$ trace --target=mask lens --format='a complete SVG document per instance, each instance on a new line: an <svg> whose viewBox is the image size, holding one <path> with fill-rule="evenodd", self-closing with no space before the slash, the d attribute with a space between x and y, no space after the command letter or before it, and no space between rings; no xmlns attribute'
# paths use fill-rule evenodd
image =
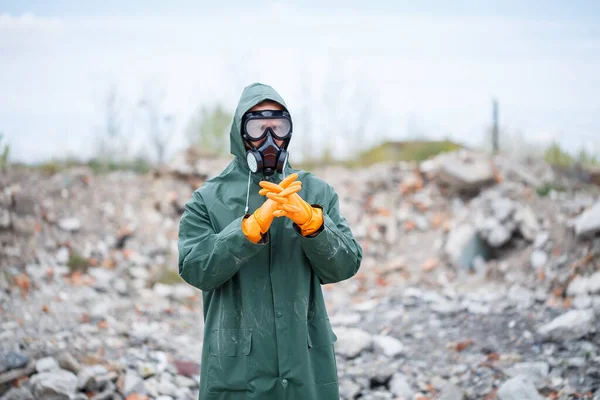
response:
<svg viewBox="0 0 600 400"><path fill-rule="evenodd" d="M274 136L280 139L285 139L290 133L291 129L291 125L289 120L285 118L261 118L257 119L251 119L246 122L245 130L249 137L255 139L261 139L267 128L271 128L274 133Z"/></svg>

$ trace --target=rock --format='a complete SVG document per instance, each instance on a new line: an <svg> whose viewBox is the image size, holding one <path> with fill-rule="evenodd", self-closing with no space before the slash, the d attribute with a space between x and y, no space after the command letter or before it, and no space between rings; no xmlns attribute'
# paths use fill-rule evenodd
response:
<svg viewBox="0 0 600 400"><path fill-rule="evenodd" d="M590 279L577 275L569 284L567 288L567 295L572 296L584 295L589 293L589 285Z"/></svg>
<svg viewBox="0 0 600 400"><path fill-rule="evenodd" d="M171 296L176 300L181 301L190 298L194 296L198 293L196 289L190 285L185 283L178 284L172 285L172 292Z"/></svg>
<svg viewBox="0 0 600 400"><path fill-rule="evenodd" d="M140 376L145 379L152 376L157 374L157 368L155 364L147 362L143 362L143 363L138 364L137 371Z"/></svg>
<svg viewBox="0 0 600 400"><path fill-rule="evenodd" d="M507 220L514 212L516 208L515 202L507 198L502 197L494 199L491 203L492 213L496 219L501 222Z"/></svg>
<svg viewBox="0 0 600 400"><path fill-rule="evenodd" d="M65 218L58 221L58 225L60 229L70 232L75 232L81 229L81 223L78 218L71 217L73 218Z"/></svg>
<svg viewBox="0 0 600 400"><path fill-rule="evenodd" d="M403 353L404 351L404 346L398 339L388 336L377 335L373 337L373 341L375 350L387 356L392 358Z"/></svg>
<svg viewBox="0 0 600 400"><path fill-rule="evenodd" d="M491 161L486 155L473 153L465 151L459 151L451 153L446 153L438 156L441 162L438 177L442 183L448 184L457 190L470 190L480 188L494 180L494 173Z"/></svg>
<svg viewBox="0 0 600 400"><path fill-rule="evenodd" d="M89 366L81 370L80 371L77 377L77 389L92 392L101 389L97 383L97 378L98 378L108 373L108 370L104 366L100 365L92 365L94 366Z"/></svg>
<svg viewBox="0 0 600 400"><path fill-rule="evenodd" d="M11 225L11 218L10 213L8 210L4 209L0 209L0 229L8 229Z"/></svg>
<svg viewBox="0 0 600 400"><path fill-rule="evenodd" d="M68 263L70 257L70 253L68 248L66 247L62 247L55 253L55 258L58 264L65 265Z"/></svg>
<svg viewBox="0 0 600 400"><path fill-rule="evenodd" d="M584 310L571 310L548 323L538 328L538 333L549 340L564 341L578 339L586 335L595 331L594 324L594 311L590 309Z"/></svg>
<svg viewBox="0 0 600 400"><path fill-rule="evenodd" d="M445 301L441 302L437 302L431 305L431 310L439 314L446 315L450 315L455 314L461 311L462 307L459 303L452 301Z"/></svg>
<svg viewBox="0 0 600 400"><path fill-rule="evenodd" d="M544 251L536 249L532 252L530 258L531 267L537 270L545 266L548 260L548 255Z"/></svg>
<svg viewBox="0 0 600 400"><path fill-rule="evenodd" d="M518 210L515 216L515 220L518 224L519 231L523 237L530 241L534 241L540 229L537 217L533 211L528 206L522 208Z"/></svg>
<svg viewBox="0 0 600 400"><path fill-rule="evenodd" d="M371 347L372 345L372 338L370 334L360 329L353 328L338 327L334 330L338 339L335 345L336 354L337 353L347 358L353 358L359 355L363 351Z"/></svg>
<svg viewBox="0 0 600 400"><path fill-rule="evenodd" d="M123 386L121 392L126 396L127 396L133 393L143 394L147 393L145 391L144 381L135 371L131 370L127 370L123 382Z"/></svg>
<svg viewBox="0 0 600 400"><path fill-rule="evenodd" d="M573 308L578 309L586 309L591 308L593 307L593 303L592 296L588 295L581 295L573 298L572 304Z"/></svg>
<svg viewBox="0 0 600 400"><path fill-rule="evenodd" d="M34 400L34 396L33 395L30 391L23 387L18 388L14 387L15 388L11 388L8 392L6 392L2 398L4 400Z"/></svg>
<svg viewBox="0 0 600 400"><path fill-rule="evenodd" d="M55 400L69 400L74 395L77 388L77 377L72 372L60 369L46 372L35 375L31 378L32 390L35 397L39 398Z"/></svg>
<svg viewBox="0 0 600 400"><path fill-rule="evenodd" d="M177 390L178 390L177 386L173 383L165 380L164 379L160 381L159 380L158 388L158 392L163 395L171 396L173 397L177 395Z"/></svg>
<svg viewBox="0 0 600 400"><path fill-rule="evenodd" d="M164 395L160 396L159 396L154 400L173 400L173 397Z"/></svg>
<svg viewBox="0 0 600 400"><path fill-rule="evenodd" d="M413 391L405 376L400 373L395 373L392 377L389 383L389 390L395 395L398 400L412 400L414 395Z"/></svg>
<svg viewBox="0 0 600 400"><path fill-rule="evenodd" d="M350 325L354 325L358 324L361 320L361 315L358 313L336 313L330 317L330 323L333 325L343 325L345 326Z"/></svg>
<svg viewBox="0 0 600 400"><path fill-rule="evenodd" d="M506 374L512 377L516 377L521 375L526 376L531 380L536 387L541 389L545 386L545 382L548 377L550 368L549 364L546 362L522 362L514 365L506 370Z"/></svg>
<svg viewBox="0 0 600 400"><path fill-rule="evenodd" d="M598 271L588 277L587 284L587 288L590 293L595 294L600 294L600 271Z"/></svg>
<svg viewBox="0 0 600 400"><path fill-rule="evenodd" d="M512 378L504 383L500 388L497 393L499 400L545 400L537 391L534 385L527 376L518 376Z"/></svg>
<svg viewBox="0 0 600 400"><path fill-rule="evenodd" d="M173 290L172 286L160 283L156 283L153 287L153 290L158 296L165 297L165 298L171 296L173 292Z"/></svg>
<svg viewBox="0 0 600 400"><path fill-rule="evenodd" d="M508 297L511 302L519 309L528 309L533 305L535 301L534 294L529 290L517 284L515 284L509 289L508 293Z"/></svg>
<svg viewBox="0 0 600 400"><path fill-rule="evenodd" d="M100 393L98 393L92 397L91 396L91 400L109 400L118 399L120 396L117 395L116 391L116 387L114 383L110 382Z"/></svg>
<svg viewBox="0 0 600 400"><path fill-rule="evenodd" d="M487 243L494 248L498 248L506 244L511 239L512 233L505 226L498 223L491 229L487 235Z"/></svg>
<svg viewBox="0 0 600 400"><path fill-rule="evenodd" d="M475 227L468 223L464 223L456 227L450 231L447 241L444 247L444 251L454 265L467 269L472 268L473 266L473 261L478 255L486 259L487 257L487 251L483 242L479 237L475 228Z"/></svg>
<svg viewBox="0 0 600 400"><path fill-rule="evenodd" d="M591 236L596 233L600 232L600 201L597 201L592 207L585 211L576 218L574 222L575 232L578 237L582 237Z"/></svg>
<svg viewBox="0 0 600 400"><path fill-rule="evenodd" d="M114 271L103 268L90 268L88 271L88 275L92 276L95 280L92 286L97 290L107 292L112 289L111 280L116 276Z"/></svg>
<svg viewBox="0 0 600 400"><path fill-rule="evenodd" d="M463 400L464 396L464 392L455 385L451 383L443 387L438 398L438 400Z"/></svg>
<svg viewBox="0 0 600 400"><path fill-rule="evenodd" d="M534 243L534 248L536 249L540 249L544 247L544 246L548 241L550 237L550 233L546 231L542 231L544 232L539 232L536 236Z"/></svg>
<svg viewBox="0 0 600 400"><path fill-rule="evenodd" d="M346 399L355 399L358 394L360 393L361 389L360 385L359 385L350 379L341 379L339 385L339 393L341 398Z"/></svg>
<svg viewBox="0 0 600 400"><path fill-rule="evenodd" d="M70 353L64 352L59 355L57 360L59 364L60 368L77 374L81 371L81 366L79 363Z"/></svg>
<svg viewBox="0 0 600 400"><path fill-rule="evenodd" d="M52 371L50 370L60 369L59 365L55 359L51 357L48 357L37 360L35 366L36 366L36 370L38 373Z"/></svg>
<svg viewBox="0 0 600 400"><path fill-rule="evenodd" d="M188 388L197 387L199 383L195 380L191 378L180 375L175 376L175 385L179 387L190 387Z"/></svg>
<svg viewBox="0 0 600 400"><path fill-rule="evenodd" d="M21 353L13 352L9 352L5 354L0 354L0 373L10 370L24 367L29 363L29 358Z"/></svg>

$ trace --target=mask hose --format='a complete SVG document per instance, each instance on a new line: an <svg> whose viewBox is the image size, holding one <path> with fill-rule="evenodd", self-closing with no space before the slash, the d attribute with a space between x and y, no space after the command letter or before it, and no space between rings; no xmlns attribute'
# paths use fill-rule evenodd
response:
<svg viewBox="0 0 600 400"><path fill-rule="evenodd" d="M249 171L248 181L247 190L246 204L244 212L244 215L246 215L248 211L249 207L249 192L251 180L251 171Z"/></svg>

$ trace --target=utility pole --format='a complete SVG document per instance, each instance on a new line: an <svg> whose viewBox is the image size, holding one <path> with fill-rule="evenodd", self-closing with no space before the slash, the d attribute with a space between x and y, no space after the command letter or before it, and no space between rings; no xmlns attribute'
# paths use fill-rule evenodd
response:
<svg viewBox="0 0 600 400"><path fill-rule="evenodd" d="M499 150L499 143L498 112L498 103L497 99L494 98L492 101L493 109L493 116L492 139L492 148L493 154L497 154Z"/></svg>

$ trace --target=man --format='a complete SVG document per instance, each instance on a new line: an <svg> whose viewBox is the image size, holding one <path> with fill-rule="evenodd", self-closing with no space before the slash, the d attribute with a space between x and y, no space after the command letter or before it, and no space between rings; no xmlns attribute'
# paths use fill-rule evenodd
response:
<svg viewBox="0 0 600 400"><path fill-rule="evenodd" d="M236 110L230 133L230 149L235 158L220 175L206 182L185 205L179 228L179 273L185 281L203 291L204 339L201 364L200 399L339 400L337 369L333 344L337 339L331 328L320 285L341 281L354 275L359 269L362 253L338 207L338 196L326 182L306 172L294 170L287 164L287 149L292 133L292 121L284 101L271 86L255 83L245 88Z"/></svg>

